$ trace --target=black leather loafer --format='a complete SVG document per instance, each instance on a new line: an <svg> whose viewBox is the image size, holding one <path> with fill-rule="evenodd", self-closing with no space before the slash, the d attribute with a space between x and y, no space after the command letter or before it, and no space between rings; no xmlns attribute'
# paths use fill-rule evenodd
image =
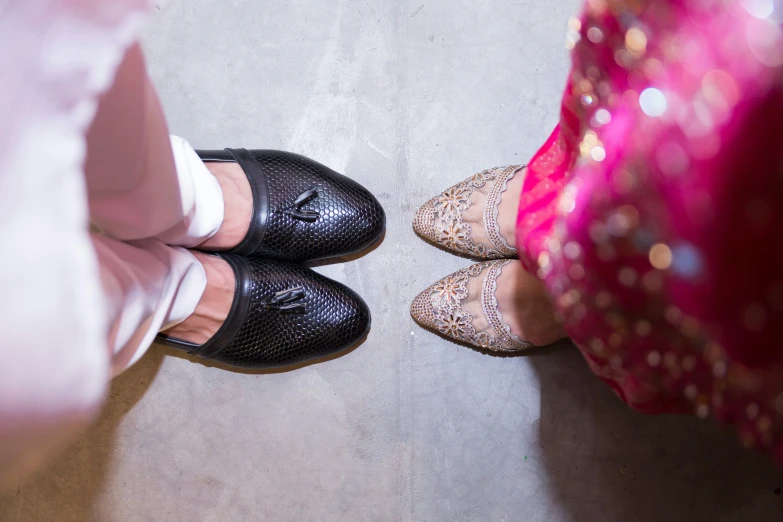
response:
<svg viewBox="0 0 783 522"><path fill-rule="evenodd" d="M249 231L243 241L229 253L249 255L299 262L343 256L364 250L380 238L385 228L385 214L377 199L360 184L308 158L287 152L268 150L226 149L222 151L196 151L204 162L237 162L248 177L254 199L254 208Z"/></svg>
<svg viewBox="0 0 783 522"><path fill-rule="evenodd" d="M361 297L345 286L322 276L301 265L279 261L220 254L233 268L236 278L236 290L231 310L223 325L209 341L201 346L160 334L156 341L197 356L239 368L260 369L292 365L332 355L355 344L368 333L371 321L369 309Z"/></svg>

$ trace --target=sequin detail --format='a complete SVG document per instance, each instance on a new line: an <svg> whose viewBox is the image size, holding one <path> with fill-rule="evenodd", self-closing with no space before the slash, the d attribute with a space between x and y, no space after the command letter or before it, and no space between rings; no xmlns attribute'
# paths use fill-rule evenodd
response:
<svg viewBox="0 0 783 522"><path fill-rule="evenodd" d="M414 319L424 327L429 328L458 341L468 343L481 348L496 351L510 352L523 350L533 346L512 334L509 326L503 323L495 294L497 287L497 280L503 268L514 261L502 259L472 265L444 278L420 294L414 301L411 307L411 313ZM469 286L471 281L482 276L480 296L469 296ZM480 302L479 313L482 317L478 317L468 311L466 304Z"/></svg>
<svg viewBox="0 0 783 522"><path fill-rule="evenodd" d="M503 268L514 261L509 260L492 262L484 281L482 295L482 307L485 315L489 323L495 331L501 348L493 348L506 351L518 351L533 347L530 343L523 341L517 336L511 333L511 328L503 322L496 298L497 284L497 279L501 274Z"/></svg>
<svg viewBox="0 0 783 522"><path fill-rule="evenodd" d="M414 230L425 238L453 251L475 257L488 259L517 258L517 250L509 246L500 233L498 225L498 208L502 195L507 189L508 182L523 166L516 165L485 170L453 186L429 201L417 211L414 221ZM472 206L471 198L476 190L482 189L491 183L482 214L482 220L488 243L476 241L470 224L464 221L462 214Z"/></svg>
<svg viewBox="0 0 783 522"><path fill-rule="evenodd" d="M775 139L781 136L783 40L778 11L745 3L702 9L703 3L689 0L681 4L588 1L581 19L570 20L567 43L574 64L563 98L560 124L530 162L519 206L517 245L524 268L543 279L571 338L593 370L628 404L647 413L691 411L701 418L712 416L735 427L744 445L771 451L783 465L783 363L772 347L779 345L782 307L774 308L770 288L780 277L778 256L771 252L779 242L770 241L781 222L779 173L783 155ZM769 37L756 38L762 27L770 27ZM760 174L750 181L748 170Z"/></svg>

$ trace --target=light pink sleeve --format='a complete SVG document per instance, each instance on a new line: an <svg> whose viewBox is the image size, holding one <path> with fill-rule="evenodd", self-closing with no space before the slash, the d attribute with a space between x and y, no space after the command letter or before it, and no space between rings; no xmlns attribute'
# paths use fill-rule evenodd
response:
<svg viewBox="0 0 783 522"><path fill-rule="evenodd" d="M146 0L35 0L5 2L0 17L0 112L4 121L0 127L0 243L2 250L0 272L0 485L34 467L93 417L103 401L109 376L109 354L106 348L106 330L96 258L88 236L88 217L82 168L85 152L85 135L93 117L99 95L108 88L126 48L135 41L148 4Z"/></svg>

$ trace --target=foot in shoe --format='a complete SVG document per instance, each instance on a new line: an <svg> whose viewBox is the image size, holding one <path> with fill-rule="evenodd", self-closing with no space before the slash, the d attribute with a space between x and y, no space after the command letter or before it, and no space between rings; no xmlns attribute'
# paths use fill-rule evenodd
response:
<svg viewBox="0 0 783 522"><path fill-rule="evenodd" d="M300 262L348 255L364 250L380 238L385 228L385 213L376 198L360 184L308 158L287 152L267 150L226 149L221 151L196 151L202 160L217 178L223 190L226 211L223 225L215 236L201 245L204 250L228 250L234 254Z"/></svg>
<svg viewBox="0 0 783 522"><path fill-rule="evenodd" d="M248 179L241 167L237 163L229 162L206 162L205 165L216 178L222 188L224 203L224 219L218 232L212 237L198 247L205 250L228 250L237 247L247 235L253 214L253 197Z"/></svg>
<svg viewBox="0 0 783 522"><path fill-rule="evenodd" d="M240 368L260 369L293 365L335 354L355 344L370 330L370 314L366 304L356 293L341 284L326 278L299 264L227 254L212 256L197 253L207 272L207 288L193 315L180 324L159 335L157 341L196 356Z"/></svg>
<svg viewBox="0 0 783 522"><path fill-rule="evenodd" d="M193 313L184 321L164 332L167 336L198 345L204 344L215 335L224 323L231 309L236 287L236 282L233 269L227 262L219 257L198 252L191 251L205 269L207 280L207 285L201 298Z"/></svg>
<svg viewBox="0 0 783 522"><path fill-rule="evenodd" d="M481 348L499 351L519 351L535 346L549 345L567 336L565 330L555 317L554 309L539 279L524 270L520 263L509 260L496 260L476 264L449 275L417 296L411 307L411 314L419 324L460 342L465 342Z"/></svg>
<svg viewBox="0 0 783 522"><path fill-rule="evenodd" d="M510 166L483 171L453 186L428 202L417 211L414 222L414 230L424 238L454 252L484 259L513 258L517 256L515 231L520 196L527 168L522 166Z"/></svg>

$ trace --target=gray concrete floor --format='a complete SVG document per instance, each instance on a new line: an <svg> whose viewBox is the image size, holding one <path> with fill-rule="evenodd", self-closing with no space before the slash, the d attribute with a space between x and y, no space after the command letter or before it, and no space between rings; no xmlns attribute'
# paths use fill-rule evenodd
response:
<svg viewBox="0 0 783 522"><path fill-rule="evenodd" d="M389 220L385 243L364 258L317 269L357 289L373 308L374 326L367 342L341 358L291 371L263 375L224 371L156 349L113 383L111 397L98 424L46 470L0 501L0 521L396 521L722 521L782 521L782 497L774 494L783 477L766 458L741 449L732 435L710 424L673 416L645 417L624 407L588 370L577 352L568 346L521 357L492 357L448 342L415 326L406 311L411 298L429 283L469 262L430 247L415 237L410 226L413 210L431 195L482 168L526 161L557 121L559 93L568 69L563 43L566 20L577 8L575 0L176 0L159 6L144 35L150 69L174 131L202 149L232 146L279 148L309 155L367 185L386 206Z"/></svg>

